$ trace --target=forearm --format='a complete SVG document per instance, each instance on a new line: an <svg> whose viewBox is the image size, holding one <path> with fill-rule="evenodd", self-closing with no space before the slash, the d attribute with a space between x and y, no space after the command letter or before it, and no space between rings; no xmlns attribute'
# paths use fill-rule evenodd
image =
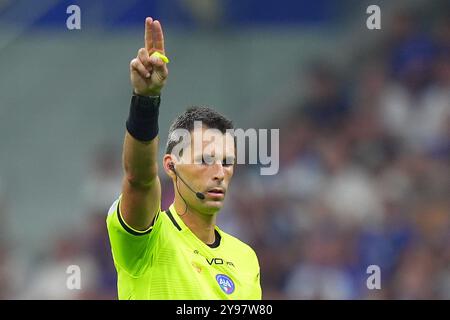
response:
<svg viewBox="0 0 450 320"><path fill-rule="evenodd" d="M123 164L126 178L132 186L137 186L148 187L157 177L158 134L159 130L158 121L160 98L159 96L150 97L133 94L131 101L129 116L126 125L126 132L123 150Z"/></svg>
<svg viewBox="0 0 450 320"><path fill-rule="evenodd" d="M159 138L157 137L148 142L143 142L136 139L127 131L125 135L123 150L123 165L126 178L130 184L130 185L138 187L149 187L155 180L158 174L157 155L158 157L158 146Z"/></svg>

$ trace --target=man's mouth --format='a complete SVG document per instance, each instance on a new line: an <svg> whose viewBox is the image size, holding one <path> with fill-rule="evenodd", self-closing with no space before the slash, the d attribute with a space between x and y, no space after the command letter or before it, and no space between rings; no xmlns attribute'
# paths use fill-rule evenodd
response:
<svg viewBox="0 0 450 320"><path fill-rule="evenodd" d="M211 188L213 189L209 189L207 192L208 195L214 198L224 198L225 193L224 189L220 188Z"/></svg>

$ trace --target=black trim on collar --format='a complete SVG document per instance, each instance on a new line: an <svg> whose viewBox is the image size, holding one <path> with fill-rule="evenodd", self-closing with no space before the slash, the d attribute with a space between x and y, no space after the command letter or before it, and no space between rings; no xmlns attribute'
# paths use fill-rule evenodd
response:
<svg viewBox="0 0 450 320"><path fill-rule="evenodd" d="M182 230L178 223L176 221L173 215L170 210L171 209L169 209L165 211L168 216L177 229L180 231Z"/></svg>
<svg viewBox="0 0 450 320"><path fill-rule="evenodd" d="M221 236L219 232L216 229L214 230L215 234L215 239L213 243L211 244L205 244L211 248L217 248L220 244L221 240ZM181 228L175 219L170 209L169 209L165 211L165 212L168 216L176 228L180 231L182 230Z"/></svg>
<svg viewBox="0 0 450 320"><path fill-rule="evenodd" d="M140 236L145 235L151 232L152 230L152 228L151 228L145 232L141 233L135 231L131 229L126 225L121 216L120 211L120 200L117 205L117 213L118 219L122 227L129 233L136 236ZM156 216L155 217L152 223L152 226L155 220Z"/></svg>
<svg viewBox="0 0 450 320"><path fill-rule="evenodd" d="M215 239L213 243L211 244L206 244L211 248L216 248L220 245L221 237L221 236L217 230L215 228L214 232L215 230Z"/></svg>

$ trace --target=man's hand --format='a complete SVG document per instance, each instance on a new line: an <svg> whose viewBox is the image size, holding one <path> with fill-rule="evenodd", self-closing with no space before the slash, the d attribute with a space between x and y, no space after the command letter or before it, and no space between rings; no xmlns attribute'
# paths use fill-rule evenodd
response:
<svg viewBox="0 0 450 320"><path fill-rule="evenodd" d="M130 62L130 76L132 85L136 94L147 96L156 96L160 95L161 90L165 84L168 74L168 70L166 64L159 58L155 56L149 58L156 50L165 56L163 31L160 22L151 18L146 18L145 25L145 47L138 50L137 57Z"/></svg>

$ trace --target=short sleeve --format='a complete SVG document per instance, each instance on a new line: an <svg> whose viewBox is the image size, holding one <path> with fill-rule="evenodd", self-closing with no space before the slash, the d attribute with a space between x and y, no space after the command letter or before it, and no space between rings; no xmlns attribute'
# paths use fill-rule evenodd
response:
<svg viewBox="0 0 450 320"><path fill-rule="evenodd" d="M157 227L159 220L160 208L152 224L148 229L143 231L135 230L126 223L122 217L119 207L121 196L110 207L106 221L109 238L113 257L116 268L120 268L132 276L138 276L143 273L148 266L152 264L155 249L158 239L159 231Z"/></svg>

